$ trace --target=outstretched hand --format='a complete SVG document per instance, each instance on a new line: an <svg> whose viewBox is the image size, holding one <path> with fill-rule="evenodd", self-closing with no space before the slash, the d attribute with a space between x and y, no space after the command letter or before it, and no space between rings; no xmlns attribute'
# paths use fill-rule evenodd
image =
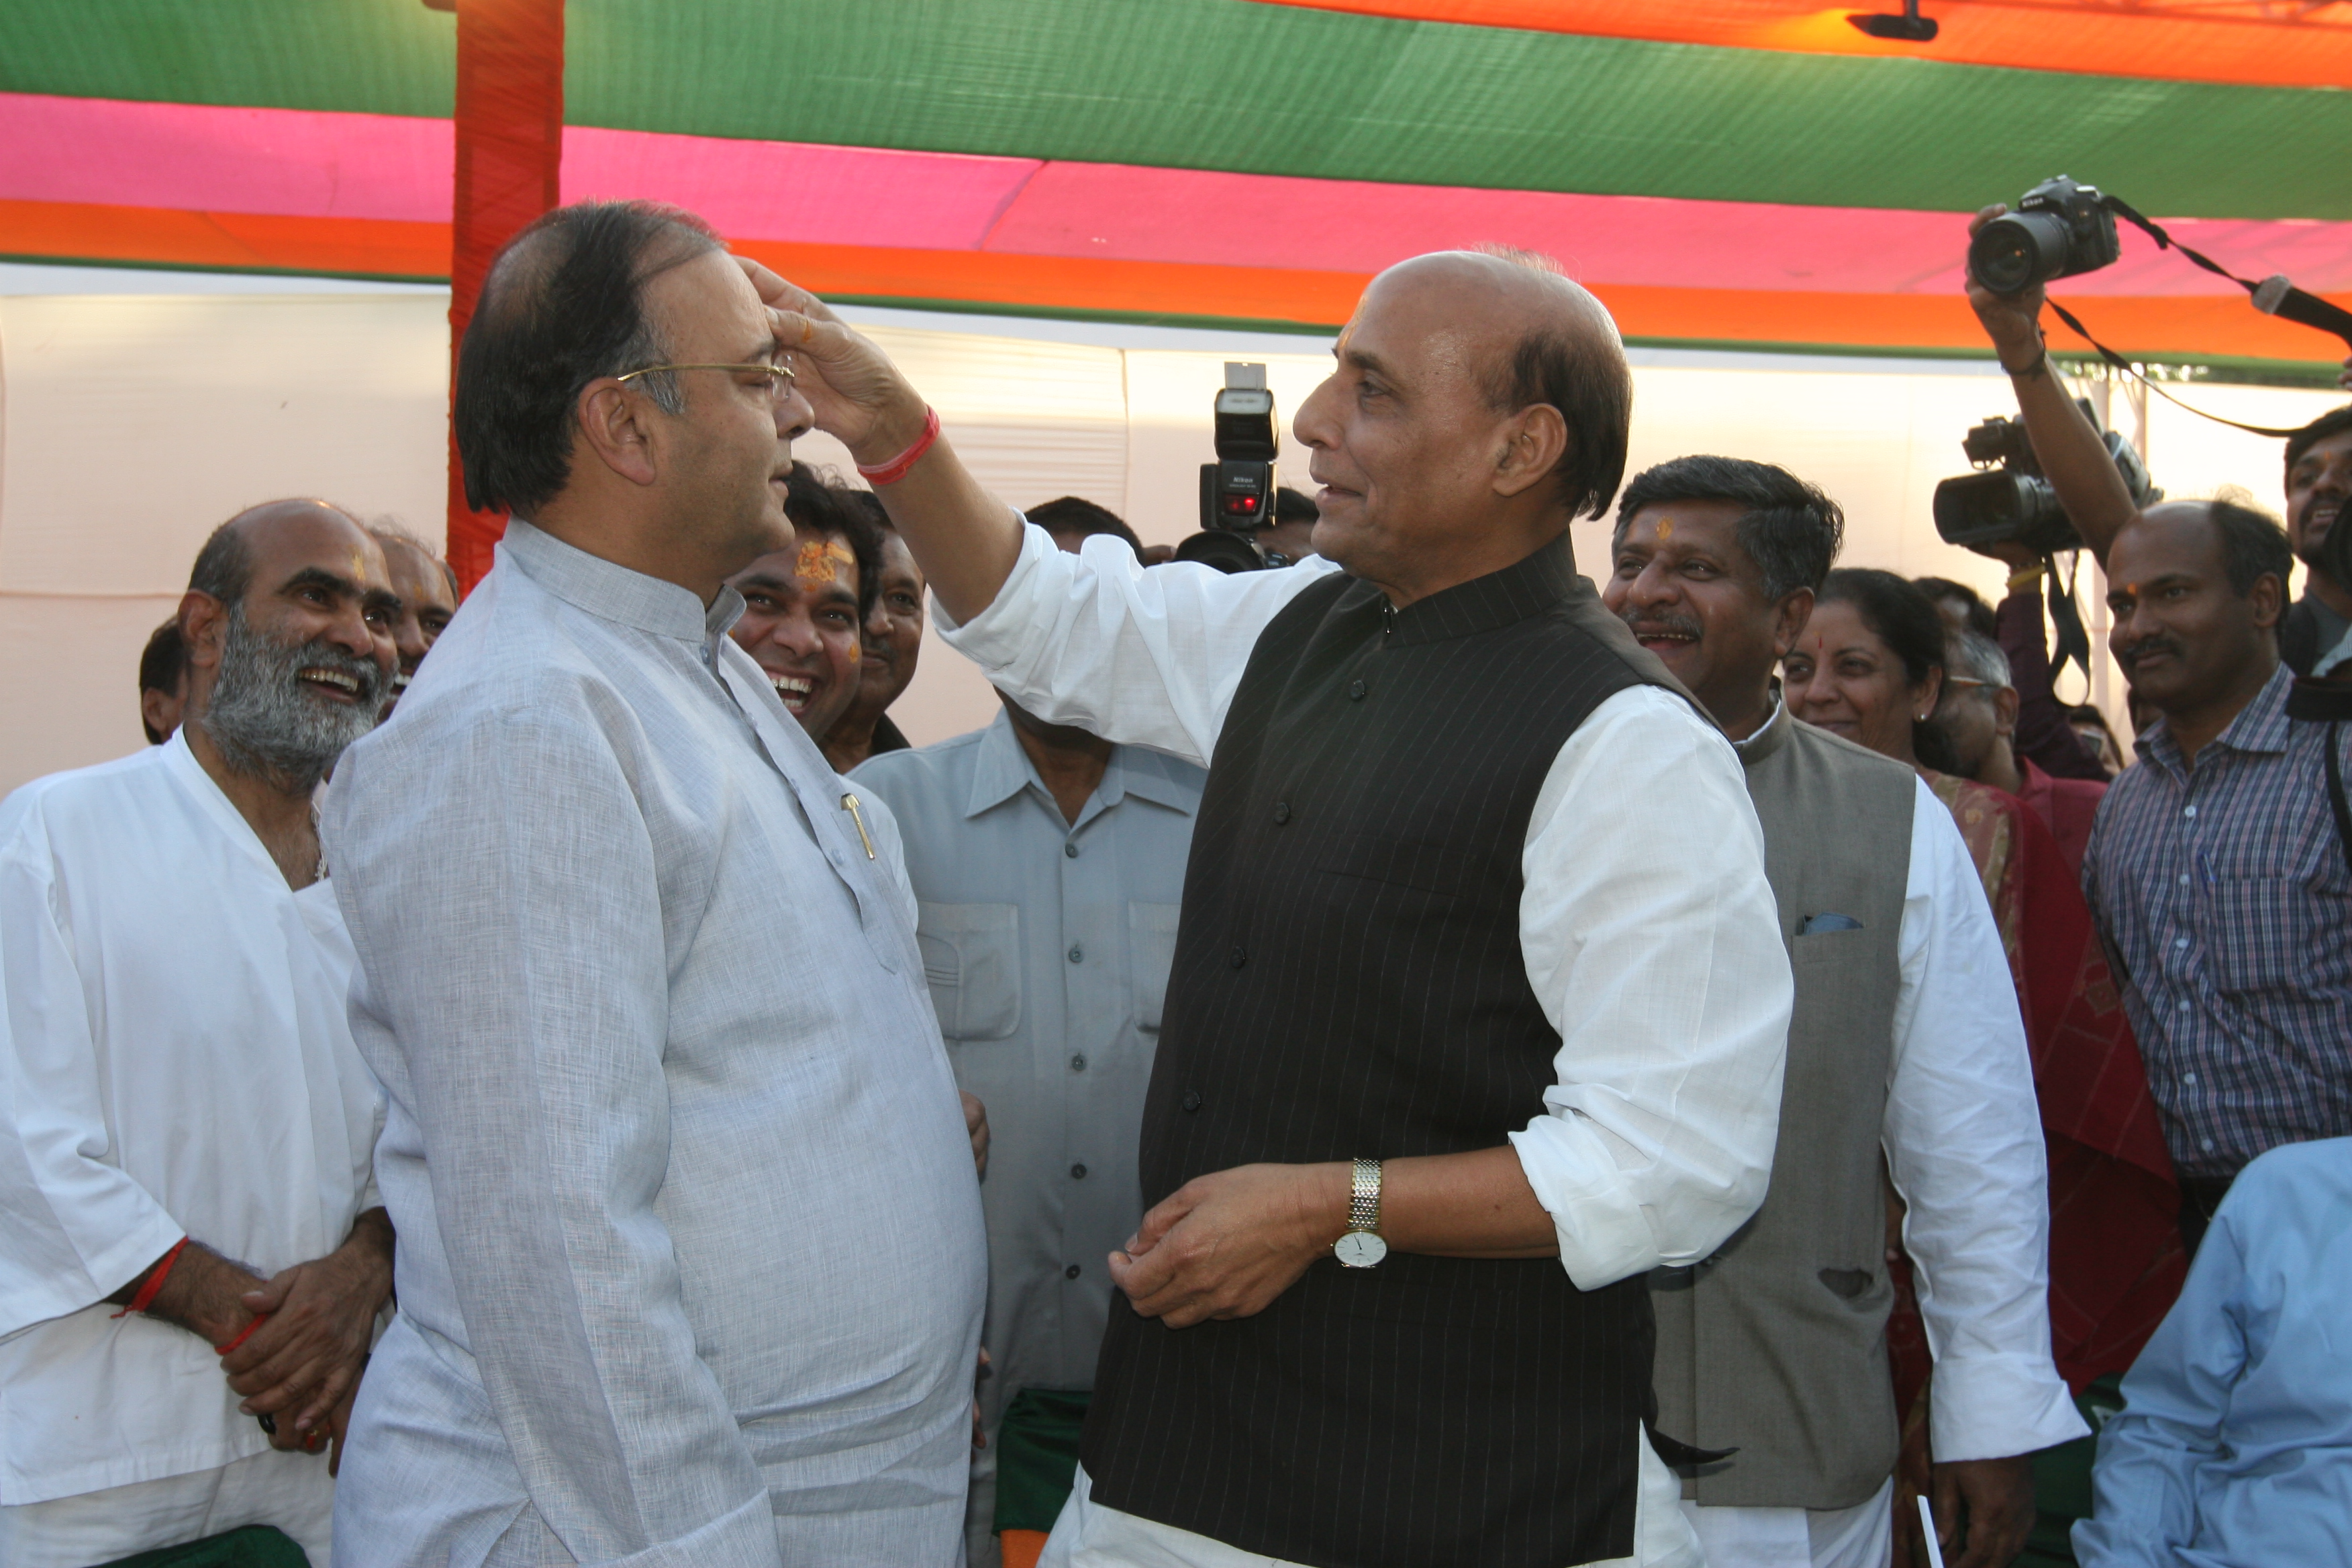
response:
<svg viewBox="0 0 2352 1568"><path fill-rule="evenodd" d="M870 465L886 462L912 445L923 431L927 405L880 349L842 321L821 300L750 258L735 258L768 308L779 342L803 374L795 385L810 405L817 427L843 441L858 462Z"/></svg>
<svg viewBox="0 0 2352 1568"><path fill-rule="evenodd" d="M2039 282L2014 295L1997 294L1970 274L1967 282L1967 295L2003 367L2014 375L2033 366L2042 351L2042 339L2039 322L2044 301L2044 291ZM1979 210L1969 226L1971 237L1987 223L2008 213L2006 205L1997 204Z"/></svg>

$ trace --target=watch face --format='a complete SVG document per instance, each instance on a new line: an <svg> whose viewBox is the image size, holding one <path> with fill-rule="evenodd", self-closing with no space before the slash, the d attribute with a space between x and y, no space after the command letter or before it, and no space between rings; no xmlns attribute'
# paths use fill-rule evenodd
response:
<svg viewBox="0 0 2352 1568"><path fill-rule="evenodd" d="M1342 1265L1352 1268L1368 1268L1379 1264L1384 1258L1388 1249L1385 1241L1377 1234L1366 1231L1351 1231L1343 1235L1335 1245L1335 1252Z"/></svg>

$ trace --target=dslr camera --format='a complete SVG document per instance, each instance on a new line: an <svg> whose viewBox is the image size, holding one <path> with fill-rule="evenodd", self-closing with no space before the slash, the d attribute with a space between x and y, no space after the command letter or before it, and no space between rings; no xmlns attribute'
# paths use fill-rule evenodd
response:
<svg viewBox="0 0 2352 1568"><path fill-rule="evenodd" d="M1213 411L1216 461L1201 466L1199 496L1201 531L1179 543L1175 559L1202 563L1227 573L1264 569L1277 563L1267 561L1255 538L1259 532L1276 522L1278 439L1274 397L1266 387L1264 363L1225 363L1225 384L1213 399Z"/></svg>
<svg viewBox="0 0 2352 1568"><path fill-rule="evenodd" d="M2105 268L2119 259L2120 251L2114 210L2097 187L2079 184L2063 174L2042 182L2021 196L2011 212L1985 224L1970 240L1967 266L1976 279L1999 295L2015 295L2033 286Z"/></svg>
<svg viewBox="0 0 2352 1568"><path fill-rule="evenodd" d="M2041 468L2022 423L1998 415L1975 426L1963 439L1964 453L1978 471L1939 481L1933 495L1933 517L1938 533L1948 542L1964 547L2011 541L2042 555L2082 548L2082 541ZM2163 498L2137 451L2117 432L2106 431L2101 437L2137 506L2145 507ZM2075 400L2095 426L2097 420L2087 399Z"/></svg>

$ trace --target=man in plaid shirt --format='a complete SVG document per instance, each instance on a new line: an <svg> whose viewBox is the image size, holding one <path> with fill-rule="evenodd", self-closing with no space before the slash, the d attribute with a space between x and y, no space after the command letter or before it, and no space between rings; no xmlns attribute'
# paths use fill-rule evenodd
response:
<svg viewBox="0 0 2352 1568"><path fill-rule="evenodd" d="M2138 512L2099 438L2048 363L2038 324L2042 290L1999 296L1971 280L1969 296L2011 379L2029 435L2063 505L2105 572L2114 626L2109 643L2140 699L2162 714L2138 739L2139 762L2116 781L2100 807L2082 873L2139 1043L2183 1191L2182 1235L2193 1249L2232 1178L2254 1157L2277 1145L2352 1133L2352 841L2339 832L2331 801L2326 752L2352 776L2352 727L2290 719L2286 705L2294 673L2281 661L2278 637L2293 558L2284 531L2263 513L2226 501L2170 503Z"/></svg>

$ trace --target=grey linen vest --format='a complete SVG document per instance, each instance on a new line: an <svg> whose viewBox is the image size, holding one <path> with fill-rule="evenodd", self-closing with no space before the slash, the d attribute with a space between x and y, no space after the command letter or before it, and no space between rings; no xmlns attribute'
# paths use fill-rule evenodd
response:
<svg viewBox="0 0 2352 1568"><path fill-rule="evenodd" d="M1603 700L1637 684L1677 687L1575 574L1565 539L1512 566L1393 611L1371 585L1337 575L1304 592L1260 636L1221 732L1195 830L1176 953L1139 1143L1143 1197L1156 1203L1194 1176L1255 1162L1299 1163L1493 1150L1542 1110L1560 1043L1529 983L1518 930L1524 844L1534 802L1565 741ZM1638 1424L1648 1413L1652 1344L1648 1290L1641 1276L1581 1292L1556 1259L1459 1259L1391 1252L1380 1268L1349 1271L1327 1255L1259 1315L1171 1331L1114 1299L1081 1453L1097 1502L1266 1555L1323 1568L1550 1568L1629 1554L1633 1545Z"/></svg>
<svg viewBox="0 0 2352 1568"><path fill-rule="evenodd" d="M1684 1490L1702 1504L1834 1509L1865 1502L1891 1473L1899 1440L1884 1332L1893 1298L1885 1268L1881 1154L1916 776L1906 766L1792 719L1782 707L1764 732L1739 748L1765 840L1768 868L1796 984L1777 1147L1767 1200L1753 1218L1696 1268L1656 1270L1650 1276L1659 1335L1655 1375L1661 1432L1705 1449L1738 1448L1730 1459L1699 1468ZM1808 920L1843 914L1861 925L1800 935Z"/></svg>

